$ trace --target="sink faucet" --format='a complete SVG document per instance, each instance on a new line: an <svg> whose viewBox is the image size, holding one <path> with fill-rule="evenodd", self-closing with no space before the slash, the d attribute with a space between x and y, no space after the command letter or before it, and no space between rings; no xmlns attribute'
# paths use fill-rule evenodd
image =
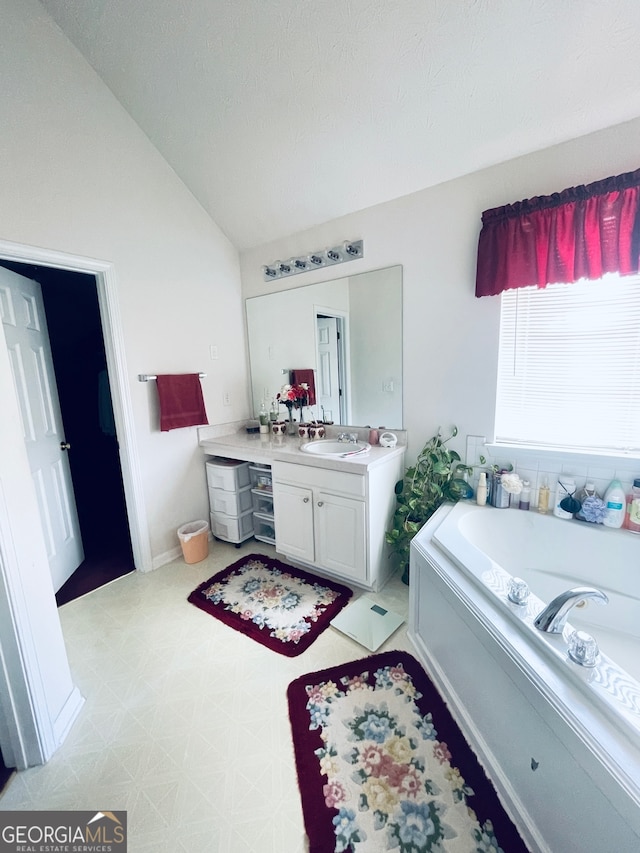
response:
<svg viewBox="0 0 640 853"><path fill-rule="evenodd" d="M356 444L358 439L357 434L353 433L340 433L338 436L338 442L346 442Z"/></svg>
<svg viewBox="0 0 640 853"><path fill-rule="evenodd" d="M539 613L534 622L535 628L548 633L562 633L570 610L578 603L590 598L595 600L600 604L607 604L609 599L606 594L597 589L589 587L577 587L565 591L557 596Z"/></svg>

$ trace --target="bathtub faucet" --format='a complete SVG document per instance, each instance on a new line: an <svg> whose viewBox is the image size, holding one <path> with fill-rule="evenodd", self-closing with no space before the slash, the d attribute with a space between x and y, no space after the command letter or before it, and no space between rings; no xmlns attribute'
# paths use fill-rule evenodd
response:
<svg viewBox="0 0 640 853"><path fill-rule="evenodd" d="M590 598L595 600L600 604L607 604L609 599L606 594L597 589L589 587L577 587L565 591L554 598L538 615L534 622L535 628L548 633L562 633L570 610L579 603Z"/></svg>

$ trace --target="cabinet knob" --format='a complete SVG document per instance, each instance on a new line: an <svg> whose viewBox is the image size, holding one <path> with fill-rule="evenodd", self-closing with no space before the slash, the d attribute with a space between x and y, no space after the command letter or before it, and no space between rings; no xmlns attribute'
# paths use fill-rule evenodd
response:
<svg viewBox="0 0 640 853"><path fill-rule="evenodd" d="M317 505L320 507L323 506L323 501L318 501Z"/></svg>
<svg viewBox="0 0 640 853"><path fill-rule="evenodd" d="M309 498L308 497L304 497L303 500L304 503L308 503L309 502Z"/></svg>

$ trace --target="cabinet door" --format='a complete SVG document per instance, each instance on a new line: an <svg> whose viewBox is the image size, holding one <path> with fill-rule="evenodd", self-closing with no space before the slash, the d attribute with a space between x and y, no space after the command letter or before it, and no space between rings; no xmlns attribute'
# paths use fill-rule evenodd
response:
<svg viewBox="0 0 640 853"><path fill-rule="evenodd" d="M276 550L282 553L311 563L315 562L313 507L312 490L302 487L279 483L275 481L274 486L274 513L276 536Z"/></svg>
<svg viewBox="0 0 640 853"><path fill-rule="evenodd" d="M316 526L316 564L332 571L361 580L366 580L366 528L365 505L363 501L338 496L324 492L316 492L316 503L314 509L314 515Z"/></svg>

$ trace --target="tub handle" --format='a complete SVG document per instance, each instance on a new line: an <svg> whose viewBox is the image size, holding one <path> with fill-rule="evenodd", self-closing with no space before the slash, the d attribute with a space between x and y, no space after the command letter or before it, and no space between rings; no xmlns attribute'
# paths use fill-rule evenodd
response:
<svg viewBox="0 0 640 853"><path fill-rule="evenodd" d="M595 667L599 654L599 649L596 640L586 632L574 630L569 638L568 656L576 663L585 667Z"/></svg>
<svg viewBox="0 0 640 853"><path fill-rule="evenodd" d="M521 606L526 604L530 593L529 587L525 581L517 577L513 577L509 580L508 591L508 599L513 603Z"/></svg>

